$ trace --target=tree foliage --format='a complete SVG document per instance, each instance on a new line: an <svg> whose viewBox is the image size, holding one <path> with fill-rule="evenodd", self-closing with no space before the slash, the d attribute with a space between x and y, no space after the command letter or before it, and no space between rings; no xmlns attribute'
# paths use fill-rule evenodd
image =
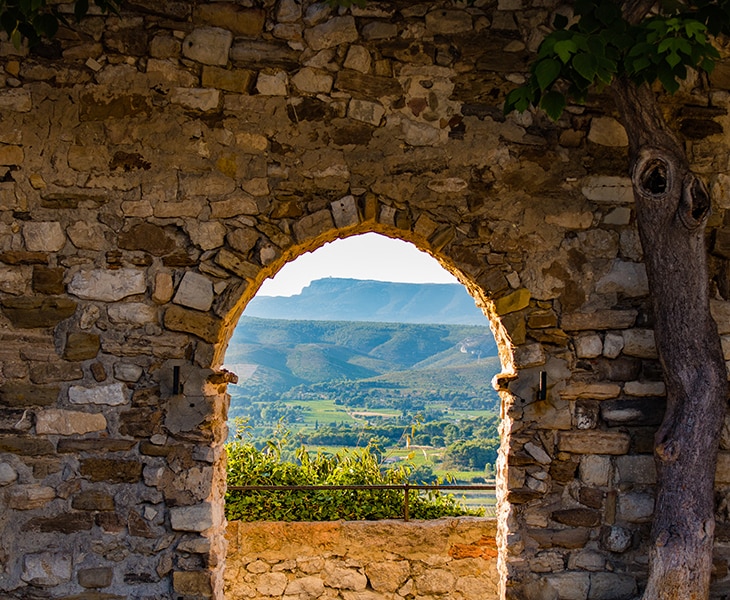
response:
<svg viewBox="0 0 730 600"><path fill-rule="evenodd" d="M605 87L617 77L627 77L636 84L659 82L668 93L675 93L687 77L689 68L710 74L719 55L713 44L712 36L730 30L730 1L697 0L686 2L666 0L659 4L659 10L636 24L630 24L622 14L621 6L612 0L576 0L574 7L575 16L571 19L563 15L556 16L553 31L542 42L526 83L508 93L504 109L506 113L516 110L522 112L531 105L541 107L554 121L560 117L568 99L584 103L589 90Z"/></svg>
<svg viewBox="0 0 730 600"><path fill-rule="evenodd" d="M311 454L302 447L296 450L296 461L285 460L283 451L288 443L289 433L281 430L260 450L247 437L246 428L239 428L235 440L227 445L229 486L258 485L374 485L414 483L411 479L415 469L409 464L383 466L381 453L376 445L370 444L364 448L340 451L334 454L319 452ZM226 517L230 520L256 521L260 520L295 521L371 520L403 517L403 490L329 490L235 491L229 490L226 495ZM409 497L410 515L417 519L431 519L445 516L480 515L482 511L466 509L451 495L435 491L422 495L412 490Z"/></svg>
<svg viewBox="0 0 730 600"><path fill-rule="evenodd" d="M60 11L57 4L52 4L45 0L0 0L0 25L15 46L19 47L23 39L27 39L32 47L43 38L52 38L57 33L60 24L68 24L67 16ZM94 0L94 5L104 12L117 12L122 0ZM74 16L77 21L84 17L90 10L89 0L77 0L74 4Z"/></svg>

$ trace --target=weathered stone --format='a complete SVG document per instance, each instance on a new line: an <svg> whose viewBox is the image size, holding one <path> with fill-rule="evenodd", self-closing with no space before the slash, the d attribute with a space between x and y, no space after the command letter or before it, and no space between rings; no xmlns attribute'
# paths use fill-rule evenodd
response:
<svg viewBox="0 0 730 600"><path fill-rule="evenodd" d="M23 557L23 570L21 576L22 580L33 585L45 587L58 585L62 583L70 581L72 573L72 556L67 553L57 553L45 552L43 553L28 554Z"/></svg>
<svg viewBox="0 0 730 600"><path fill-rule="evenodd" d="M245 228L237 228L233 230L226 235L226 240L232 248L243 255L247 255L249 251L253 249L260 237L260 233L256 229L244 227Z"/></svg>
<svg viewBox="0 0 730 600"><path fill-rule="evenodd" d="M527 442L524 446L524 450L531 456L540 464L549 464L552 460L542 447L532 442Z"/></svg>
<svg viewBox="0 0 730 600"><path fill-rule="evenodd" d="M18 477L18 473L9 463L5 462L0 462L0 486L5 486L12 483L16 481Z"/></svg>
<svg viewBox="0 0 730 600"><path fill-rule="evenodd" d="M535 540L540 547L547 547L580 548L584 547L589 538L590 530L586 528L571 528L569 529L556 530L550 529L529 529L527 535Z"/></svg>
<svg viewBox="0 0 730 600"><path fill-rule="evenodd" d="M177 304L202 311L207 311L211 308L214 298L213 285L210 279L200 274L192 272L187 272L184 276L172 301Z"/></svg>
<svg viewBox="0 0 730 600"><path fill-rule="evenodd" d="M313 94L321 93L326 94L330 92L334 81L332 76L326 72L306 67L295 74L292 78L292 83L302 92Z"/></svg>
<svg viewBox="0 0 730 600"><path fill-rule="evenodd" d="M230 31L219 27L205 27L195 29L186 37L182 44L182 50L185 57L207 65L214 65L225 66L229 58L229 53L233 40L233 36Z"/></svg>
<svg viewBox="0 0 730 600"><path fill-rule="evenodd" d="M130 440L99 438L86 438L82 439L61 439L58 443L58 453L88 452L96 452L100 453L107 452L124 452L129 450L135 445L135 441Z"/></svg>
<svg viewBox="0 0 730 600"><path fill-rule="evenodd" d="M111 511L115 510L115 505L113 496L106 491L99 489L92 489L77 493L72 500L72 508L77 510L94 511ZM86 587L94 587L92 586L83 586Z"/></svg>
<svg viewBox="0 0 730 600"><path fill-rule="evenodd" d="M634 325L637 315L637 311L631 310L615 310L611 311L598 311L591 313L572 313L564 314L561 320L562 329L569 331L596 330L615 329L628 329Z"/></svg>
<svg viewBox="0 0 730 600"><path fill-rule="evenodd" d="M32 383L39 384L43 384L64 381L68 382L83 378L83 372L78 363L63 362L53 363L44 363L36 364L31 367L29 375Z"/></svg>
<svg viewBox="0 0 730 600"><path fill-rule="evenodd" d="M66 344L64 350L64 359L72 361L80 361L95 358L100 348L100 338L98 334L93 334L81 332L70 332L66 338Z"/></svg>
<svg viewBox="0 0 730 600"><path fill-rule="evenodd" d="M372 61L369 51L365 47L358 45L352 45L349 49L344 64L344 68L364 73L369 73Z"/></svg>
<svg viewBox="0 0 730 600"><path fill-rule="evenodd" d="M135 483L140 481L142 472L142 464L135 461L120 460L116 459L85 458L80 461L80 475L94 482L123 483Z"/></svg>
<svg viewBox="0 0 730 600"><path fill-rule="evenodd" d="M351 99L348 111L348 116L353 119L372 125L376 127L380 125L385 114L385 109L380 103L356 99Z"/></svg>
<svg viewBox="0 0 730 600"><path fill-rule="evenodd" d="M230 70L212 66L204 66L202 74L202 83L203 87L215 88L231 92L244 94L249 92L253 84L255 72L245 69L236 69Z"/></svg>
<svg viewBox="0 0 730 600"><path fill-rule="evenodd" d="M606 572L592 573L590 577L590 588L588 600L629 600L635 597L637 586L635 578L629 575Z"/></svg>
<svg viewBox="0 0 730 600"><path fill-rule="evenodd" d="M73 404L89 404L113 406L117 406L125 404L128 402L126 390L126 386L120 382L108 385L91 387L73 386L69 387L69 401Z"/></svg>
<svg viewBox="0 0 730 600"><path fill-rule="evenodd" d="M32 287L34 292L43 294L58 295L63 293L65 289L63 282L65 271L63 268L53 268L42 266L33 266Z"/></svg>
<svg viewBox="0 0 730 600"><path fill-rule="evenodd" d="M263 596L270 596L281 597L284 593L288 584L288 579L286 575L282 573L266 573L258 577L257 580L256 591Z"/></svg>
<svg viewBox="0 0 730 600"><path fill-rule="evenodd" d="M221 320L211 315L195 311L188 310L177 306L171 306L165 311L164 320L165 326L171 330L190 333L210 343L214 343L220 340L222 333L223 325Z"/></svg>
<svg viewBox="0 0 730 600"><path fill-rule="evenodd" d="M600 432L596 431L584 432L573 432L568 431L560 433L558 447L560 451L578 454L597 454L620 455L627 454L630 446L630 437L624 433Z"/></svg>
<svg viewBox="0 0 730 600"><path fill-rule="evenodd" d="M443 34L445 35L464 32L472 29L472 18L470 14L464 11L456 10L441 9L427 13L425 17L426 28L433 34Z"/></svg>
<svg viewBox="0 0 730 600"><path fill-rule="evenodd" d="M597 292L605 294L616 292L628 297L639 297L648 295L649 291L645 266L640 263L628 262L616 260L612 266L611 270L597 282L596 287Z"/></svg>
<svg viewBox="0 0 730 600"><path fill-rule="evenodd" d="M18 298L5 298L0 301L3 312L15 327L25 328L53 327L74 314L77 307L77 303L64 297L53 298L22 297Z"/></svg>
<svg viewBox="0 0 730 600"><path fill-rule="evenodd" d="M395 592L404 584L410 575L411 570L410 565L407 561L399 561L395 562L376 562L370 563L366 566L365 571L371 586L375 591L382 592Z"/></svg>
<svg viewBox="0 0 730 600"><path fill-rule="evenodd" d="M124 268L116 270L95 269L80 271L75 274L68 286L68 292L83 299L114 302L129 296L146 293L146 283L144 271L134 269Z"/></svg>
<svg viewBox="0 0 730 600"><path fill-rule="evenodd" d="M206 571L192 571L188 572L178 571L173 572L173 588L176 593L186 596L209 598L212 597L212 590L211 573Z"/></svg>
<svg viewBox="0 0 730 600"><path fill-rule="evenodd" d="M618 517L630 523L642 523L651 521L654 510L654 499L653 495L645 493L636 492L634 493L627 493L619 494L618 501Z"/></svg>
<svg viewBox="0 0 730 600"><path fill-rule="evenodd" d="M16 510L34 510L45 506L57 497L56 490L51 487L32 484L34 485L20 485L13 488L8 495L7 504L9 508Z"/></svg>
<svg viewBox="0 0 730 600"><path fill-rule="evenodd" d="M208 502L192 506L174 507L170 509L170 516L172 529L178 531L184 531L201 532L209 529L221 519L220 509Z"/></svg>
<svg viewBox="0 0 730 600"><path fill-rule="evenodd" d="M118 324L143 325L157 322L157 308L141 302L126 302L112 305L108 307L107 311L109 319L112 323ZM159 272L158 275L164 275Z"/></svg>
<svg viewBox="0 0 730 600"><path fill-rule="evenodd" d="M576 572L566 572L552 575L546 578L550 587L557 591L559 600L587 600L590 587L590 576L588 573Z"/></svg>
<svg viewBox="0 0 730 600"><path fill-rule="evenodd" d="M35 456L53 454L55 453L55 447L49 440L40 438L33 438L18 436L4 436L0 438L0 452L5 452L27 456Z"/></svg>
<svg viewBox="0 0 730 600"><path fill-rule="evenodd" d="M575 338L576 355L580 358L595 358L601 355L603 351L603 342L600 336L596 335L583 335Z"/></svg>
<svg viewBox="0 0 730 600"><path fill-rule="evenodd" d="M606 176L592 176L586 178L583 183L582 192L587 199L595 202L621 204L626 204L634 202L633 191L630 179L626 177Z"/></svg>
<svg viewBox="0 0 730 600"><path fill-rule="evenodd" d="M621 392L621 386L614 383L574 383L569 385L559 392L562 399L576 399L581 398L585 399L604 400L615 398L619 396Z"/></svg>
<svg viewBox="0 0 730 600"><path fill-rule="evenodd" d="M313 576L308 576L291 580L287 586L284 597L292 597L309 600L320 597L325 591L323 579Z"/></svg>
<svg viewBox="0 0 730 600"><path fill-rule="evenodd" d="M615 147L624 147L628 146L628 137L624 128L617 120L610 117L596 117L592 119L588 136L588 140L599 145Z"/></svg>
<svg viewBox="0 0 730 600"><path fill-rule="evenodd" d="M633 356L641 358L658 358L653 330L643 329L632 329L622 332L624 342L623 353L629 356Z"/></svg>
<svg viewBox="0 0 730 600"><path fill-rule="evenodd" d="M594 527L600 524L600 514L597 510L579 508L573 509L566 509L555 511L551 514L551 518L559 523L574 527Z"/></svg>
<svg viewBox="0 0 730 600"><path fill-rule="evenodd" d="M40 435L83 435L88 433L102 431L106 430L107 424L106 418L102 414L96 413L89 413L56 409L48 409L36 413L36 433Z"/></svg>
<svg viewBox="0 0 730 600"><path fill-rule="evenodd" d="M47 517L36 517L25 523L23 527L23 531L60 534L71 534L91 530L94 525L94 515L90 513L62 513L55 516Z"/></svg>
<svg viewBox="0 0 730 600"><path fill-rule="evenodd" d="M26 222L23 226L23 236L25 243L26 249L31 252L56 252L62 249L66 243L66 236L60 223L58 222L42 222Z"/></svg>
<svg viewBox="0 0 730 600"><path fill-rule="evenodd" d="M216 264L225 269L237 275L242 278L254 279L259 269L253 263L249 262L239 255L224 248L217 253L215 260Z"/></svg>
<svg viewBox="0 0 730 600"><path fill-rule="evenodd" d="M30 91L24 88L12 89L4 88L0 94L0 110L5 111L20 112L22 113L31 111L33 105Z"/></svg>
<svg viewBox="0 0 730 600"><path fill-rule="evenodd" d="M367 577L363 574L356 570L347 568L333 567L328 565L325 570L326 574L324 581L326 585L332 588L349 590L362 591L367 587L368 581Z"/></svg>
<svg viewBox="0 0 730 600"><path fill-rule="evenodd" d="M144 373L144 369L138 365L122 363L118 363L114 365L114 377L120 381L133 383L138 381Z"/></svg>
<svg viewBox="0 0 730 600"><path fill-rule="evenodd" d="M174 292L173 280L171 275L166 272L159 272L155 274L154 287L152 298L157 304L165 304L171 300Z"/></svg>
<svg viewBox="0 0 730 600"><path fill-rule="evenodd" d="M337 89L353 94L354 97L368 99L374 101L380 101L382 97L398 97L404 92L399 82L389 78L366 74L350 70L339 71L336 82Z"/></svg>
<svg viewBox="0 0 730 600"><path fill-rule="evenodd" d="M588 486L604 487L608 485L611 471L611 463L609 457L596 455L587 455L581 457L580 464L580 478L583 483Z"/></svg>
<svg viewBox="0 0 730 600"><path fill-rule="evenodd" d="M176 246L175 240L165 232L162 228L150 223L141 223L133 226L126 232L120 234L118 240L118 244L120 248L130 250L139 250L147 252L155 256L162 256L170 253L175 250Z"/></svg>
<svg viewBox="0 0 730 600"><path fill-rule="evenodd" d="M177 87L172 90L169 97L171 103L180 105L188 109L206 112L218 109L220 102L221 95L219 90L208 88L187 88Z"/></svg>
<svg viewBox="0 0 730 600"><path fill-rule="evenodd" d="M305 30L304 33L304 38L306 42L312 50L317 51L337 46L341 44L355 42L358 38L358 32L355 23L355 19L351 16L342 16L333 18L321 24Z"/></svg>
<svg viewBox="0 0 730 600"><path fill-rule="evenodd" d="M628 483L633 484L654 484L656 481L656 464L653 456L649 455L629 455L616 458L616 464L620 483L624 484Z"/></svg>
<svg viewBox="0 0 730 600"><path fill-rule="evenodd" d="M611 552L620 553L624 552L630 548L632 543L632 536L630 531L623 527L613 526L603 531L601 539L602 545Z"/></svg>
<svg viewBox="0 0 730 600"><path fill-rule="evenodd" d="M12 408L23 408L33 406L49 406L55 403L59 395L60 388L56 387L47 387L21 383L7 383L0 386L0 404Z"/></svg>
<svg viewBox="0 0 730 600"><path fill-rule="evenodd" d="M211 4L199 4L195 10L195 19L230 31L236 36L257 37L262 33L266 15L263 10L256 8L245 8L236 4L222 3L215 3Z"/></svg>
<svg viewBox="0 0 730 600"><path fill-rule="evenodd" d="M93 568L80 569L78 572L78 581L81 586L88 589L103 588L110 586L113 579L113 569L110 567L97 567Z"/></svg>
<svg viewBox="0 0 730 600"><path fill-rule="evenodd" d="M256 90L260 95L269 96L286 96L288 92L288 76L286 72L282 71L275 72L277 73L269 74L262 72L259 73L256 84Z"/></svg>
<svg viewBox="0 0 730 600"><path fill-rule="evenodd" d="M624 339L622 335L611 333L607 333L604 339L603 352L603 356L613 359L619 356L623 349L624 345Z"/></svg>

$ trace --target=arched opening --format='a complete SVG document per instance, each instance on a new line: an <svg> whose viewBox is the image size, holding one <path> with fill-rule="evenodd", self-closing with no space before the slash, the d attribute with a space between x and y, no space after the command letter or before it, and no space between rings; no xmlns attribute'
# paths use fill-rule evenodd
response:
<svg viewBox="0 0 730 600"><path fill-rule="evenodd" d="M320 249L313 249L312 254L303 254L301 259L294 259L288 263L284 263L273 282L281 286L278 290L274 289L272 294L280 294L280 299L283 295L301 292L303 286L309 284L313 280L318 279L315 269L319 268L314 259L318 253L329 254L335 253L339 254L337 263L343 265L344 270L338 270L339 267L330 265L330 269L319 273L324 273L328 275L356 275L358 271L350 262L348 270L348 261L351 261L351 255L341 249L346 242L356 242L365 238L374 236L383 239L383 236L377 236L373 233L369 233L364 236L355 236L329 244L323 247L319 245ZM241 357L252 356L251 352L240 352L239 345L241 341L235 333L232 333L232 338L228 346L226 353L226 367L238 372L241 379L239 383L245 385L253 379L255 372L260 366L252 363L236 363L235 361ZM322 321L326 321L328 316L335 315L331 320L342 320L343 311L335 312L320 311L315 315L305 313L301 314L297 314L297 309L292 307L292 302L289 302L290 306L287 313L287 308L281 306L282 302L279 302L279 315L284 315L283 318L288 319L313 320ZM395 256L391 255L387 256L389 263L383 263L383 258L379 258L375 255L376 250L372 250L367 256L365 263L372 267L371 271L373 279L387 279L385 272L394 270L391 268L398 263ZM257 309L252 311L254 315L265 316L271 317L271 302L267 310L265 303L247 298L246 303L247 306ZM486 326L491 326L499 335L500 329L499 323L493 318L491 320L485 316L484 311L479 309L473 305L474 300L470 298L474 312L479 315L481 322L481 327L486 329ZM479 545L484 545L484 536L482 536L478 544L475 541L475 548L462 549L461 552L466 552L465 556L469 556L469 552L492 552L496 553L494 542L494 533L493 531L491 544L488 544L489 548L486 550ZM302 281L298 280L299 274L293 271L291 267L299 260L308 263L307 267L313 271L308 274L308 278ZM478 343L471 347L466 343L460 348L460 352L467 355L471 354L476 355L477 362L472 366L478 366L480 358L479 356L480 348ZM310 293L330 294L337 295L337 285L332 285L336 282L332 281L326 282L323 290L321 284L319 290L310 290ZM462 291L464 291L463 287L459 284L465 283L453 277L453 275L448 275L440 278L442 285L447 285L457 287ZM433 258L428 257L414 246L409 243L407 246L415 253L426 257L428 262L435 266L438 271L444 272L443 264L439 265ZM496 369L483 368L483 383L491 388L491 377L499 372L499 367ZM236 404L236 388L229 388L229 392L233 398L229 414L233 415L240 414L239 408ZM383 317L384 313L379 313L376 309L375 313L368 316L366 320L374 322L380 320L392 321L393 318ZM417 281L419 279L416 273L412 271L404 275L401 272L400 277L396 274L395 278ZM284 287L281 282L282 275L286 284L286 277L290 277L296 281L288 282L290 286ZM265 292L272 289L271 284L263 284L259 289ZM476 300L484 305L486 304L483 291ZM500 354L504 356L509 354L510 348L500 348ZM276 334L273 330L273 326L269 326L267 333L276 339ZM452 315L452 324L466 320L457 318ZM236 569L237 575L229 577L229 581L237 576L241 576L242 569ZM318 305L322 305L322 296L313 299ZM434 320L441 321L447 320L443 312L442 315ZM497 399L494 406L499 416L499 400ZM284 582L280 577L277 580L278 590ZM415 321L426 319L430 317L416 316ZM251 319L246 313L249 311L243 311L243 319ZM494 356L496 356L496 344L491 347ZM283 537L283 530L277 530L279 535ZM494 337L490 334L489 337L494 345ZM271 580L270 575L267 570L267 581ZM480 588L480 593L483 597L484 588ZM270 531L270 535L277 535L277 532ZM429 278L427 273L420 278ZM367 246L362 246L358 249L362 252L361 250ZM434 280L434 275L430 274L430 278ZM433 390L437 394L442 390ZM466 321L475 322L472 318ZM394 240L396 244L404 244ZM377 244L371 247L377 249ZM337 304L334 299L331 304ZM230 361L227 356L233 356ZM496 575L493 584L496 585ZM445 283L447 281L451 282L450 285ZM464 292L467 298L469 293ZM292 524L293 529L298 527ZM391 535L399 535L392 532ZM453 271L458 271L454 267ZM494 361L490 361L493 366ZM455 584L456 579L451 584ZM471 581L472 586L475 581ZM252 332L249 328L248 333ZM487 364L482 363L483 367ZM279 590L283 593L284 589ZM419 267L413 267L415 270ZM433 274L437 271L431 271ZM504 340L505 336L500 338ZM432 590L434 593L438 590ZM257 294L256 298L260 298ZM460 307L464 307L461 303ZM303 360L307 360L305 356ZM287 302L282 303L287 305ZM281 360L281 355L278 360ZM494 396L497 396L495 391ZM253 414L253 411L248 415ZM353 314L357 312L356 309ZM363 365L356 365L361 367ZM421 583L425 586L427 584Z"/></svg>

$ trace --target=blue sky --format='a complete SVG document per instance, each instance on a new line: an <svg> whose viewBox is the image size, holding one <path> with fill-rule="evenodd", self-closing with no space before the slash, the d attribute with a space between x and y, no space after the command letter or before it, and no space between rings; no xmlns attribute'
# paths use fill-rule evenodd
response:
<svg viewBox="0 0 730 600"><path fill-rule="evenodd" d="M272 279L266 280L257 293L260 296L288 296L299 294L304 287L314 280L331 277L414 283L460 283L432 257L416 248L413 244L372 233L368 233L331 242L311 253L306 253L284 266Z"/></svg>

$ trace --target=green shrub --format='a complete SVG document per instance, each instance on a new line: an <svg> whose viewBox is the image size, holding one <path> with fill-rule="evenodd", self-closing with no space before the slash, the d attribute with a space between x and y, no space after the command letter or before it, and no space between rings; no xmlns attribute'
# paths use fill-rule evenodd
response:
<svg viewBox="0 0 730 600"><path fill-rule="evenodd" d="M228 456L228 486L266 485L373 485L415 483L408 480L414 469L409 463L384 468L378 448L374 445L352 450L344 449L334 454L319 452L311 455L303 446L296 450L294 461L284 460L283 451L289 440L289 432L280 432L262 448L257 448L246 435L245 429L239 427L234 440L226 445ZM226 517L230 520L257 521L304 521L373 520L403 517L404 492L400 490L290 490L258 491L228 491L226 495ZM484 512L463 507L452 495L433 491L420 494L415 490L409 492L410 517L416 519L431 519L447 516L471 515L478 516Z"/></svg>

